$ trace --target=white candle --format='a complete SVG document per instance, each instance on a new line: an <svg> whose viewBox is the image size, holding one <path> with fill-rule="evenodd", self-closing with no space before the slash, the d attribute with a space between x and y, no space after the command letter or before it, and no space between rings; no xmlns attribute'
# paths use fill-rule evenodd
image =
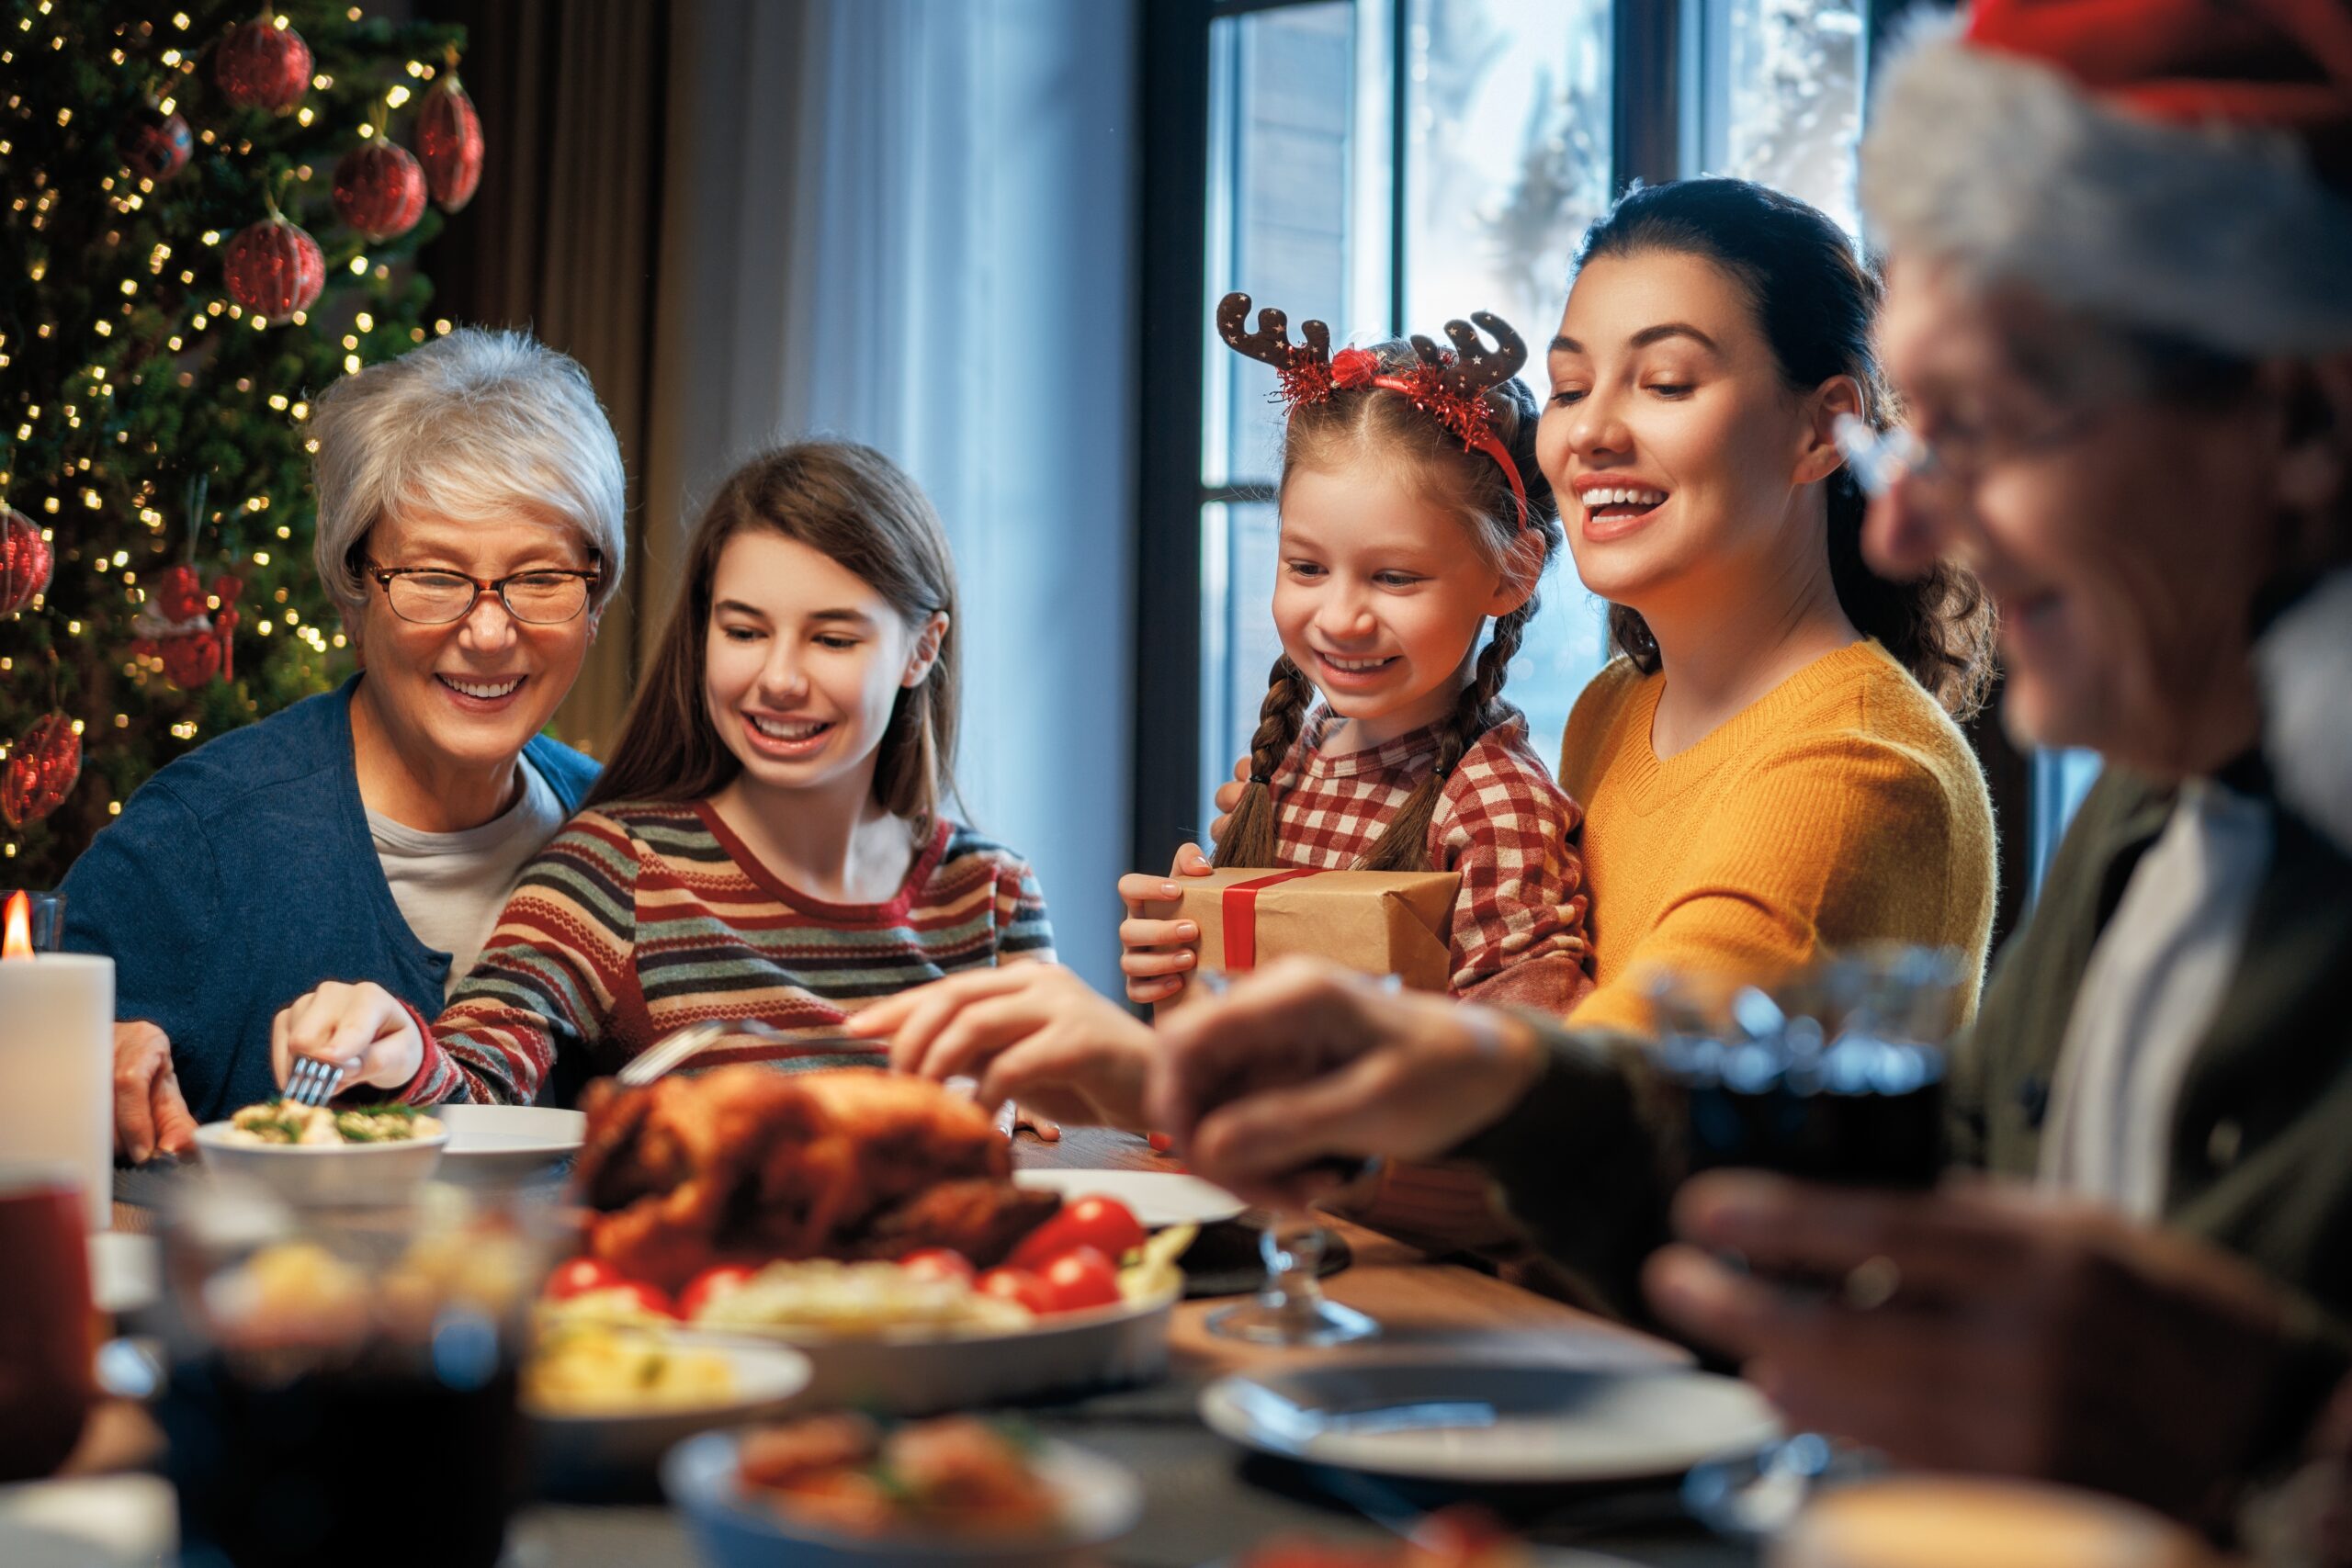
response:
<svg viewBox="0 0 2352 1568"><path fill-rule="evenodd" d="M45 953L28 957L0 959L0 1156L14 1164L40 1164L69 1170L81 1186L93 1230L109 1228L112 1199L112 1048L115 973L112 958L73 953Z"/></svg>

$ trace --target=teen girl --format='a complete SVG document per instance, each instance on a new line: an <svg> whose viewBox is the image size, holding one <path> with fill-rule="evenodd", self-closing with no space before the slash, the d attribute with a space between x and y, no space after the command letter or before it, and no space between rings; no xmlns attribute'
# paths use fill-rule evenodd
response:
<svg viewBox="0 0 2352 1568"><path fill-rule="evenodd" d="M709 505L689 544L686 581L612 756L581 812L525 871L491 941L438 1019L426 1021L375 984L321 986L277 1015L272 1052L281 1082L296 1055L347 1063L345 1078L414 1102L567 1100L587 1077L610 1073L662 1036L697 1020L754 1020L816 1043L752 1044L698 1056L696 1065L772 1058L797 1066L882 1060L838 1039L846 1019L876 999L957 971L1053 957L1044 902L1032 872L1019 858L947 818L958 682L953 560L937 516L917 486L878 452L852 444L804 443L759 457L730 478Z"/></svg>

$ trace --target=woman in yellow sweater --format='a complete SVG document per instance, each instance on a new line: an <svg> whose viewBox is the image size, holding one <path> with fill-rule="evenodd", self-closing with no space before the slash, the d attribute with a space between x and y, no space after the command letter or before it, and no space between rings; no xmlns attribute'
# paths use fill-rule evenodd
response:
<svg viewBox="0 0 2352 1568"><path fill-rule="evenodd" d="M1949 567L1901 584L1875 577L1860 557L1864 497L1843 465L1833 430L1839 415L1885 423L1871 337L1880 288L1842 231L1813 208L1748 182L1704 178L1632 192L1586 236L1574 288L1547 361L1551 394L1537 448L1548 478L1582 504L1566 510L1576 566L1587 587L1610 602L1612 641L1623 653L1581 695L1565 736L1559 782L1586 807L1585 855L1599 987L1570 1017L1578 1024L1646 1029L1648 978L1659 970L1767 982L1827 949L1887 939L1956 948L1982 973L1996 888L1993 822L1980 769L1953 720L1981 702L1989 666L1989 616L1973 581Z"/></svg>

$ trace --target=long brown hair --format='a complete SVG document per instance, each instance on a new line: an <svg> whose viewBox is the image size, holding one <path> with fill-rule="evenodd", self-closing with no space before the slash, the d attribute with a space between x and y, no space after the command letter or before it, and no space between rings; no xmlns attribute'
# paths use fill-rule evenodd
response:
<svg viewBox="0 0 2352 1568"><path fill-rule="evenodd" d="M1823 213L1798 199L1750 182L1724 177L1702 177L1631 190L1586 233L1575 264L1653 251L1694 256L1713 264L1741 285L1787 387L1805 392L1838 376L1851 377L1863 390L1865 418L1883 429L1892 401L1877 366L1873 339L1883 285L1841 229ZM1972 573L1942 563L1915 580L1891 581L1870 570L1860 545L1868 502L1849 468L1841 468L1826 480L1827 550L1832 581L1840 606L1857 629L1879 641L1955 718L1967 718L1983 706L1995 671L1993 608ZM1653 633L1637 611L1612 604L1608 617L1612 644L1645 674L1658 670L1662 658Z"/></svg>
<svg viewBox="0 0 2352 1568"><path fill-rule="evenodd" d="M1465 450L1461 440L1400 392L1370 385L1337 389L1326 400L1298 404L1290 416L1283 450L1283 483L1299 471L1374 473L1407 484L1419 498L1457 517L1466 540L1489 567L1532 585L1562 538L1555 501L1532 456L1537 412L1532 395L1517 380L1505 380L1485 393L1496 437L1509 452L1527 493L1526 527L1504 469L1484 451ZM1540 603L1532 590L1521 606L1495 619L1492 634L1438 737L1435 765L1395 811L1356 870L1427 870L1427 833L1442 792L1463 757L1489 728L1518 716L1500 696L1510 664ZM1270 781L1295 741L1317 691L1286 654L1276 660L1251 745L1250 779L1216 849L1215 865L1252 867L1277 865L1278 834ZM1374 347L1381 375L1403 374L1418 363L1412 345L1400 340Z"/></svg>
<svg viewBox="0 0 2352 1568"><path fill-rule="evenodd" d="M764 527L819 551L876 590L913 627L944 612L949 623L924 681L899 692L879 748L873 785L876 802L926 834L956 788L952 774L959 693L958 617L952 555L941 522L921 488L888 457L869 446L816 440L789 446L758 456L734 472L711 498L688 543L684 580L609 760L585 800L589 807L621 799L695 801L718 791L740 773L741 762L723 742L706 707L703 689L716 567L727 543L739 532Z"/></svg>

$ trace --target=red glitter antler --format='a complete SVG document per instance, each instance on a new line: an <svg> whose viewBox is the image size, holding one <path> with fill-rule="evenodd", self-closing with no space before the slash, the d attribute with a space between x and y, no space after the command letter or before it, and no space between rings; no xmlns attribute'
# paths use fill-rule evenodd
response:
<svg viewBox="0 0 2352 1568"><path fill-rule="evenodd" d="M1280 378L1282 398L1292 404L1322 400L1332 389L1329 328L1323 321L1309 319L1300 324L1304 345L1289 343L1285 312L1269 307L1258 313L1258 331L1245 331L1251 300L1248 294L1237 291L1225 296L1217 308L1216 321L1221 338L1238 353L1274 367Z"/></svg>

